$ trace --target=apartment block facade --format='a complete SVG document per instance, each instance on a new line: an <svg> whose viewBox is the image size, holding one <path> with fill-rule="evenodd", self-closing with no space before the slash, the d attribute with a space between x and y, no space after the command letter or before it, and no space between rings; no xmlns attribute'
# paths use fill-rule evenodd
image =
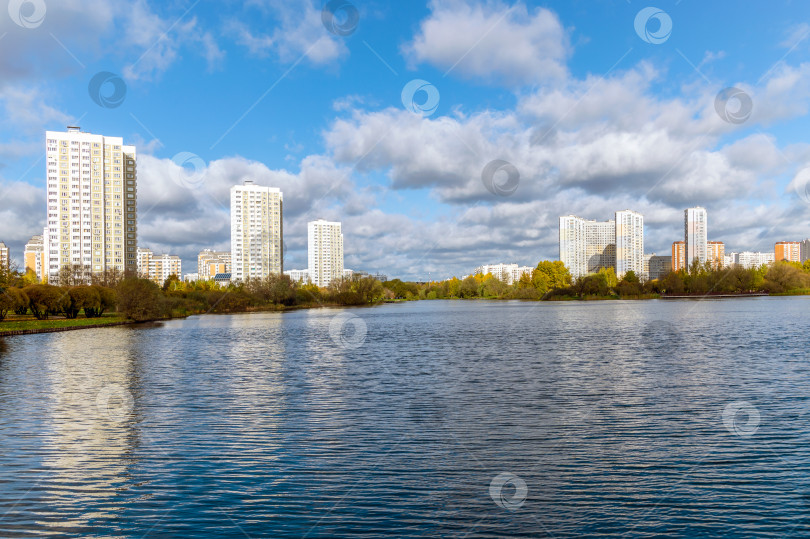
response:
<svg viewBox="0 0 810 539"><path fill-rule="evenodd" d="M483 265L476 268L473 274L482 275L490 274L509 285L519 281L523 274L528 274L530 277L534 268L527 266L520 266L517 264L501 264Z"/></svg>
<svg viewBox="0 0 810 539"><path fill-rule="evenodd" d="M671 268L673 272L676 272L686 268L685 259L685 241L675 241L672 245L671 258L672 268Z"/></svg>
<svg viewBox="0 0 810 539"><path fill-rule="evenodd" d="M249 279L262 279L270 275L283 273L283 197L281 191L277 188L255 185L253 181L245 180L243 184L231 187L231 282L243 282Z"/></svg>
<svg viewBox="0 0 810 539"><path fill-rule="evenodd" d="M614 220L600 222L593 220L589 220L573 215L559 217L559 235L560 259L568 269L574 279L578 277L597 272L602 268L615 267L616 253L616 224Z"/></svg>
<svg viewBox="0 0 810 539"><path fill-rule="evenodd" d="M47 265L47 260L45 252L45 247L43 235L34 235L26 244L24 250L24 271L33 271L36 275L38 281L42 283Z"/></svg>
<svg viewBox="0 0 810 539"><path fill-rule="evenodd" d="M775 243L775 260L777 261L802 262L802 242L783 241Z"/></svg>
<svg viewBox="0 0 810 539"><path fill-rule="evenodd" d="M707 241L707 253L708 261L713 269L719 269L725 267L725 246L723 242L715 241Z"/></svg>
<svg viewBox="0 0 810 539"><path fill-rule="evenodd" d="M140 277L151 280L161 286L172 274L179 278L182 274L182 264L179 256L167 254L162 254L156 255L149 249L143 248L139 248L137 252L138 264L138 273Z"/></svg>
<svg viewBox="0 0 810 539"><path fill-rule="evenodd" d="M47 224L44 241L49 282L57 282L60 268L67 266L81 266L93 273L115 270L135 273L137 269L137 186L136 151L135 146L123 144L122 137L110 137L83 132L77 127L69 127L66 132L46 131L47 196Z"/></svg>
<svg viewBox="0 0 810 539"><path fill-rule="evenodd" d="M684 231L685 253L685 266L688 271L692 264L695 260L704 265L709 259L708 244L708 222L706 209L701 207L695 207L684 210Z"/></svg>
<svg viewBox="0 0 810 539"><path fill-rule="evenodd" d="M321 219L308 223L308 276L314 284L320 287L327 287L333 280L342 278L344 271L344 251L342 227L340 222L332 222Z"/></svg>
<svg viewBox="0 0 810 539"><path fill-rule="evenodd" d="M639 277L647 274L644 267L644 219L640 213L629 210L615 212L615 271L619 279L632 270Z"/></svg>
<svg viewBox="0 0 810 539"><path fill-rule="evenodd" d="M8 247L2 242L0 242L0 268L5 269L10 269L10 252Z"/></svg>
<svg viewBox="0 0 810 539"><path fill-rule="evenodd" d="M210 249L205 249L198 254L198 265L197 279L205 281L211 280L218 274L231 273L232 256L230 252L218 251L214 251Z"/></svg>

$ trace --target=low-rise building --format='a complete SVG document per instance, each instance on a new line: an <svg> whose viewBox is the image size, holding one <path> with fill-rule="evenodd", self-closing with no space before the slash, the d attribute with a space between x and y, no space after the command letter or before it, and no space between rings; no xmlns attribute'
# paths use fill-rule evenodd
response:
<svg viewBox="0 0 810 539"><path fill-rule="evenodd" d="M758 268L764 265L770 265L775 261L775 257L774 253L744 251L737 253L732 253L734 264L747 269Z"/></svg>
<svg viewBox="0 0 810 539"><path fill-rule="evenodd" d="M182 266L180 257L175 255L165 254L155 255L150 249L142 248L138 248L137 253L138 269L138 273L141 278L148 279L160 285L161 285L172 275L179 277L182 273Z"/></svg>
<svg viewBox="0 0 810 539"><path fill-rule="evenodd" d="M491 274L496 278L510 285L519 280L524 273L531 275L534 268L526 266L518 266L518 264L502 264L486 265L480 266L475 269L473 273L479 275Z"/></svg>
<svg viewBox="0 0 810 539"><path fill-rule="evenodd" d="M218 251L214 251L210 249L205 249L198 254L198 276L199 280L209 280L219 273L231 273L232 256L230 252Z"/></svg>
<svg viewBox="0 0 810 539"><path fill-rule="evenodd" d="M34 235L25 246L24 255L24 259L25 271L33 271L36 275L38 281L42 283L48 262L47 262L44 239L42 235Z"/></svg>
<svg viewBox="0 0 810 539"><path fill-rule="evenodd" d="M308 269L298 269L294 270L287 270L283 273L288 276L294 282L312 283L311 282Z"/></svg>

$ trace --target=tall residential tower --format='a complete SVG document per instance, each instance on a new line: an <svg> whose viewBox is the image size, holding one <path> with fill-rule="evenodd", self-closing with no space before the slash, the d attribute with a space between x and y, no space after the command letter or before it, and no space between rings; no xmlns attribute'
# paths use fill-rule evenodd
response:
<svg viewBox="0 0 810 539"><path fill-rule="evenodd" d="M277 188L267 187L255 185L252 180L245 180L243 185L232 187L230 192L231 198L231 266L233 282L243 282L249 279L263 279L272 273L279 274L283 273L283 244L282 213L283 199L281 191Z"/></svg>
<svg viewBox="0 0 810 539"><path fill-rule="evenodd" d="M66 132L46 131L46 138L48 214L45 245L49 282L57 282L60 268L67 266L81 266L87 271L97 274L109 269L133 273L137 271L137 188L136 151L134 146L124 145L121 137L109 137L83 132L77 127L69 127Z"/></svg>
<svg viewBox="0 0 810 539"><path fill-rule="evenodd" d="M644 219L640 213L629 210L615 212L615 219L616 263L615 268L616 274L619 279L632 270L638 278L646 274L644 260Z"/></svg>
<svg viewBox="0 0 810 539"><path fill-rule="evenodd" d="M308 276L312 283L320 287L327 287L333 280L343 278L344 268L343 235L340 222L331 222L320 219L308 223Z"/></svg>
<svg viewBox="0 0 810 539"><path fill-rule="evenodd" d="M700 264L704 264L709 260L707 222L707 212L705 208L699 207L695 207L684 210L684 217L685 267L688 272L694 260L697 260Z"/></svg>

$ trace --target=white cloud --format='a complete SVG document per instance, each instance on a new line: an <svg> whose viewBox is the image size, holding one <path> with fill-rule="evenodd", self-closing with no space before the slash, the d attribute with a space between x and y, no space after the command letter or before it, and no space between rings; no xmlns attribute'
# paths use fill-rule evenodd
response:
<svg viewBox="0 0 810 539"><path fill-rule="evenodd" d="M329 34L323 24L321 17L321 10L316 8L312 0L293 3L279 1L270 1L265 4L257 3L266 17L273 16L277 22L273 31L268 34L255 31L246 23L232 20L228 26L231 34L235 35L237 43L247 48L250 53L259 56L265 56L271 53L277 55L282 62L289 63L295 62L304 57L314 64L319 65L331 64L348 55L349 51L342 38Z"/></svg>
<svg viewBox="0 0 810 539"><path fill-rule="evenodd" d="M521 2L509 6L499 1L476 3L459 0L440 2L434 0L431 4L431 14L421 22L419 33L402 50L413 64L428 63L463 76L479 78L492 83L507 85L536 83L562 80L567 76L566 60L571 50L568 34L555 14L544 7L530 10Z"/></svg>

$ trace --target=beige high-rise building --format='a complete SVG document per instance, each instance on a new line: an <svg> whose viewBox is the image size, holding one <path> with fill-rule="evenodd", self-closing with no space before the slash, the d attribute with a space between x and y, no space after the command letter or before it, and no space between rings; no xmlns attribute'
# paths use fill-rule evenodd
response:
<svg viewBox="0 0 810 539"><path fill-rule="evenodd" d="M10 269L10 253L8 247L2 242L0 242L0 268L5 269Z"/></svg>
<svg viewBox="0 0 810 539"><path fill-rule="evenodd" d="M181 277L182 266L180 257L175 255L165 254L156 255L149 249L143 248L139 248L137 252L138 260L138 273L141 278L148 279L159 285L163 285L166 280L172 275Z"/></svg>
<svg viewBox="0 0 810 539"><path fill-rule="evenodd" d="M25 271L32 270L36 275L38 281L43 282L44 270L47 266L47 260L45 254L45 249L44 240L42 235L34 235L25 246L24 257Z"/></svg>
<svg viewBox="0 0 810 539"><path fill-rule="evenodd" d="M216 251L209 249L205 249L198 254L198 267L197 278L203 281L207 281L214 278L218 274L227 273L231 273L231 265L232 261L230 252Z"/></svg>
<svg viewBox="0 0 810 539"><path fill-rule="evenodd" d="M722 269L725 265L725 246L723 242L715 241L707 241L708 261L713 269Z"/></svg>
<svg viewBox="0 0 810 539"><path fill-rule="evenodd" d="M249 279L263 279L272 273L279 274L283 273L283 197L281 191L277 188L258 186L250 180L245 180L243 185L231 187L231 282L243 282Z"/></svg>
<svg viewBox="0 0 810 539"><path fill-rule="evenodd" d="M47 261L48 282L57 282L60 267L80 265L95 273L113 269L133 273L137 271L137 189L136 148L131 145L124 145L122 137L109 137L83 132L77 127L69 127L66 132L46 131L46 138L48 217L44 241Z"/></svg>
<svg viewBox="0 0 810 539"><path fill-rule="evenodd" d="M331 222L321 219L308 223L308 275L312 283L320 287L327 287L333 280L343 278L344 268L344 252L342 228L340 222Z"/></svg>
<svg viewBox="0 0 810 539"><path fill-rule="evenodd" d="M802 262L801 252L802 242L788 242L784 241L775 243L775 260L779 261L783 260L791 262Z"/></svg>

